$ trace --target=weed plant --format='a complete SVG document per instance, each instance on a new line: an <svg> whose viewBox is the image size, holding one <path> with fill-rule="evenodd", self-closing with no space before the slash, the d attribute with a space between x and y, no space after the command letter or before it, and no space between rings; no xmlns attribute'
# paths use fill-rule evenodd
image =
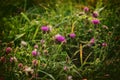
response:
<svg viewBox="0 0 120 80"><path fill-rule="evenodd" d="M108 55L108 49L112 33L109 32L109 27L101 22L105 19L99 14L101 12L101 8L99 9L94 10L89 7L85 6L80 8L76 8L74 4L70 2L66 3L61 3L59 0L55 5L54 3L54 8L52 7L48 4L44 5L40 4L40 6L35 6L24 12L21 12L20 15L17 15L13 17L8 18L4 18L5 24L5 26L8 28L2 32L5 37L2 39L6 41L1 41L1 45L2 51L0 51L0 59L1 69L3 72L2 76L7 80L61 80L78 80L91 79L91 80L97 77L92 74L101 68L102 68L104 60L105 60L107 55Z"/></svg>

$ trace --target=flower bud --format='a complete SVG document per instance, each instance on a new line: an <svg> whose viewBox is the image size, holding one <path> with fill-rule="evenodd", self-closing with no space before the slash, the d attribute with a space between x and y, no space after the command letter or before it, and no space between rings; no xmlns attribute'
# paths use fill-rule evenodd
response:
<svg viewBox="0 0 120 80"><path fill-rule="evenodd" d="M43 44L45 43L45 40L41 39L43 40L40 40L40 43Z"/></svg>
<svg viewBox="0 0 120 80"><path fill-rule="evenodd" d="M37 51L33 50L32 53L33 56L37 56Z"/></svg>
<svg viewBox="0 0 120 80"><path fill-rule="evenodd" d="M13 62L17 62L17 58L15 57L11 57L10 60L11 64Z"/></svg>
<svg viewBox="0 0 120 80"><path fill-rule="evenodd" d="M0 62L5 63L6 61L6 59L3 55L0 59Z"/></svg>
<svg viewBox="0 0 120 80"><path fill-rule="evenodd" d="M90 44L94 44L95 43L95 39L93 37L90 41Z"/></svg>
<svg viewBox="0 0 120 80"><path fill-rule="evenodd" d="M67 71L68 69L68 67L66 66L64 66L64 71Z"/></svg>
<svg viewBox="0 0 120 80"><path fill-rule="evenodd" d="M92 15L93 17L97 18L99 15L97 11L94 11Z"/></svg>
<svg viewBox="0 0 120 80"><path fill-rule="evenodd" d="M107 43L103 42L105 43L102 43L102 46L105 47L107 46Z"/></svg>
<svg viewBox="0 0 120 80"><path fill-rule="evenodd" d="M19 63L18 66L19 68L23 68L23 64L21 63Z"/></svg>
<svg viewBox="0 0 120 80"><path fill-rule="evenodd" d="M6 49L6 53L9 54L12 50L12 48L11 47L7 47Z"/></svg>
<svg viewBox="0 0 120 80"><path fill-rule="evenodd" d="M73 80L72 77L73 76L68 76L68 80Z"/></svg>
<svg viewBox="0 0 120 80"><path fill-rule="evenodd" d="M37 61L36 59L32 61L32 64L35 66L39 65L38 64L38 59Z"/></svg>
<svg viewBox="0 0 120 80"><path fill-rule="evenodd" d="M37 49L38 47L37 43L35 46L34 44L34 48Z"/></svg>

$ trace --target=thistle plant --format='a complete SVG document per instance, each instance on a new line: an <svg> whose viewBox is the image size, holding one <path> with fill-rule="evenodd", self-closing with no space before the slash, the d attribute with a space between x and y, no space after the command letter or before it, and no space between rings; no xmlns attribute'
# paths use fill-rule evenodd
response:
<svg viewBox="0 0 120 80"><path fill-rule="evenodd" d="M77 80L77 78L81 79L83 78L84 79L85 74L89 74L92 73L92 68L94 72L96 70L101 66L107 55L107 50L109 46L109 42L110 38L108 35L109 28L103 24L102 23L102 18L98 11L91 12L91 8L86 6L82 9L79 9L75 7L73 7L72 3L69 3L69 7L67 3L62 6L60 6L59 1L55 5L55 9L52 9L51 7L40 4L40 7L36 7L32 9L25 12L23 12L19 15L10 18L8 27L9 26L13 28L9 35L14 37L13 38L14 45L6 48L7 45L8 47L8 42L5 46L3 50L5 54L1 54L0 61L0 63L4 65L6 70L10 71L4 75L7 79L12 78L12 80L16 79L25 80L33 80L31 79L40 80L46 80L44 79L53 80ZM42 14L38 11L41 11L41 6L43 10ZM9 76L5 76L10 74L12 73L13 74Z"/></svg>

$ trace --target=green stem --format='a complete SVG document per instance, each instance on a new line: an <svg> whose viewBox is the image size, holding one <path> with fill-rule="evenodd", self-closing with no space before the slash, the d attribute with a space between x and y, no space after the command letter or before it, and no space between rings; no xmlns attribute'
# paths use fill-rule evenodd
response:
<svg viewBox="0 0 120 80"><path fill-rule="evenodd" d="M33 36L32 41L36 38L36 36L39 30L39 26L38 26Z"/></svg>

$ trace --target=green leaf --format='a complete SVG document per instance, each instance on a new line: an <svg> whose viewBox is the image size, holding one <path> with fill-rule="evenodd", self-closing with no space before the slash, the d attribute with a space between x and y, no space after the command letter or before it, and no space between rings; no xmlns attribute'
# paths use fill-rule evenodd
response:
<svg viewBox="0 0 120 80"><path fill-rule="evenodd" d="M55 80L55 78L50 74L44 71L40 70L39 71L45 74L51 78L53 80Z"/></svg>
<svg viewBox="0 0 120 80"><path fill-rule="evenodd" d="M15 40L16 40L24 36L26 34L24 33L17 35L16 36Z"/></svg>
<svg viewBox="0 0 120 80"><path fill-rule="evenodd" d="M22 13L21 14L25 19L26 20L30 23L30 19L28 18L26 14Z"/></svg>

